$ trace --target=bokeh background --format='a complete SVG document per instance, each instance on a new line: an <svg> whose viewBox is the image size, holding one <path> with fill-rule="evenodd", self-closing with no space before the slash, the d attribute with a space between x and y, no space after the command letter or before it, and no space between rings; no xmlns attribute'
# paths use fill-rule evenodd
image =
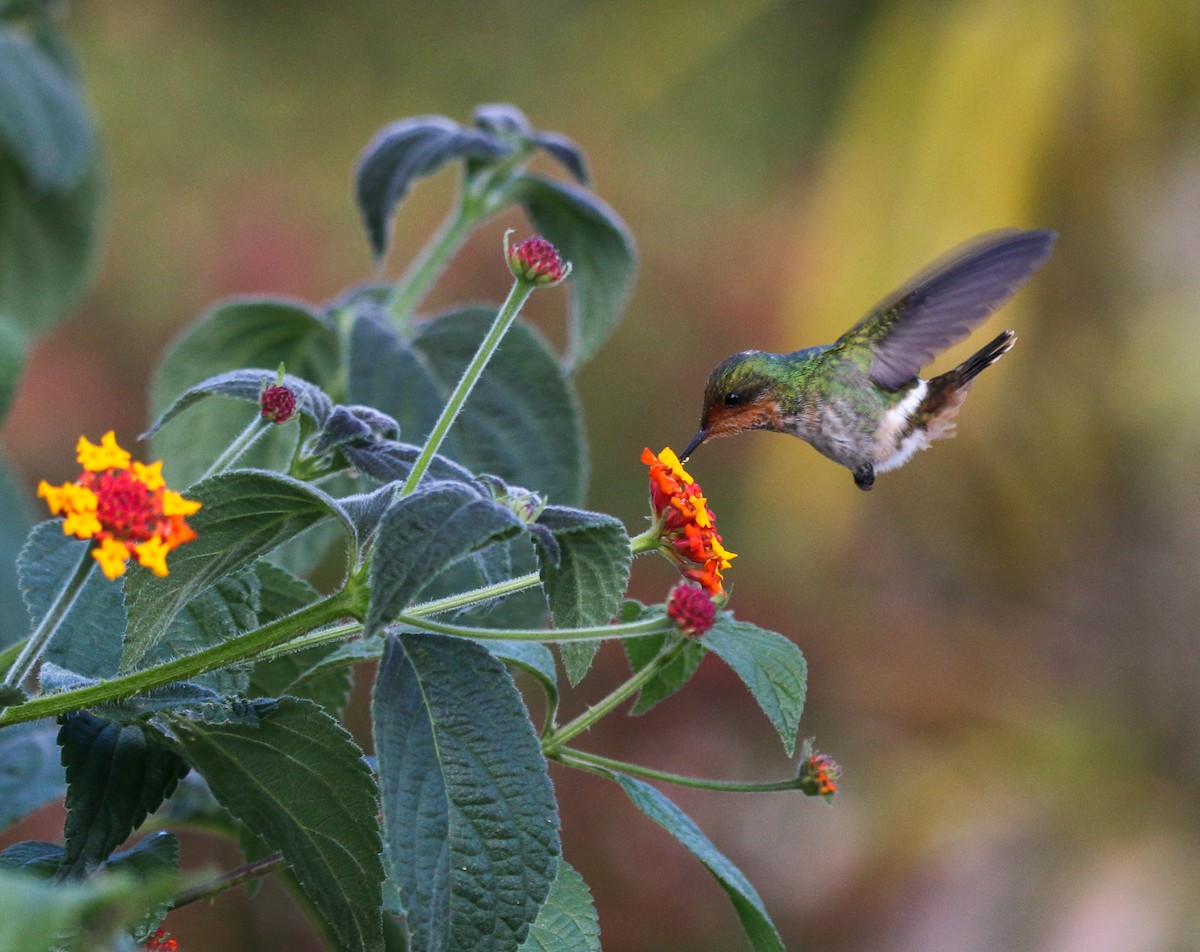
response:
<svg viewBox="0 0 1200 952"><path fill-rule="evenodd" d="M738 615L793 637L811 663L804 731L846 769L834 809L789 793L750 797L670 791L757 886L791 948L827 952L1170 952L1200 948L1200 56L1200 9L1194 0L721 0L476 3L111 0L74 6L67 18L104 143L109 176L106 238L92 289L70 318L38 346L0 440L28 482L69 479L75 437L114 427L127 445L145 424L147 377L168 339L217 297L266 291L322 300L371 275L371 260L350 198L351 164L378 126L409 114L442 113L466 122L477 102L513 101L541 128L567 132L588 152L598 192L624 216L640 244L640 277L624 323L608 348L577 378L592 440L592 504L640 531L645 516L643 446L680 445L693 433L704 376L721 356L748 347L784 350L832 340L874 302L952 244L994 226L1055 227L1063 236L1049 265L985 330L937 363L942 370L1006 326L1018 331L1018 348L980 381L961 419L960 435L861 493L843 471L798 441L758 433L708 446L692 460L738 561L729 574ZM598 779L557 771L567 853L595 892L606 950L724 950L744 947L733 911L697 862ZM612 718L586 740L593 750L683 772L768 779L791 772L771 729L738 683L710 658L690 688L642 719ZM235 894L169 920L185 950L315 948L313 935L276 885L254 904ZM498 252L504 218L473 239L427 304L503 296L508 282ZM421 184L398 214L394 274L438 223L455 186L449 171ZM619 649L606 650L573 704L597 698L623 674ZM669 566L645 559L635 567L634 594L658 601L674 578ZM558 335L565 299L556 291L534 298L538 324ZM191 837L184 856L234 866L237 854Z"/></svg>

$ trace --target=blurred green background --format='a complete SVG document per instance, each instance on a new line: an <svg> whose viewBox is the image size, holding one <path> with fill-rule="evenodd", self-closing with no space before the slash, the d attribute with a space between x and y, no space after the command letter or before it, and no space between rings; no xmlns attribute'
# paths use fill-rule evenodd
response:
<svg viewBox="0 0 1200 952"><path fill-rule="evenodd" d="M477 102L513 101L542 129L562 130L587 150L598 192L624 216L641 246L640 281L616 339L578 378L593 447L591 504L640 531L646 510L642 447L680 446L693 433L706 372L726 353L751 347L784 350L832 340L879 298L954 243L995 226L1054 227L1062 236L1050 265L986 328L931 369L942 370L1006 326L1018 331L1018 348L982 379L961 419L958 437L859 493L849 475L798 441L757 433L705 447L688 468L703 485L737 561L729 574L738 615L793 637L811 662L804 730L846 769L834 810L787 793L753 797L671 792L756 885L792 949L837 952L1167 952L1200 948L1200 6L1193 0L888 0L512 3L111 0L74 6L66 20L103 138L109 177L106 236L94 286L67 322L39 344L0 436L27 481L71 479L75 437L113 427L126 445L144 427L146 379L167 340L214 299L236 293L278 292L320 301L371 275L371 260L350 198L351 164L377 127L408 114L442 113L466 122ZM733 911L699 864L598 779L557 771L567 853L595 892L606 950L724 950L744 947ZM689 689L640 720L614 719L587 738L593 750L679 772L765 779L790 772L767 723L736 681L710 660ZM252 904L235 895L169 919L185 951L316 947L277 885ZM495 221L467 246L427 306L506 293L499 237L517 218ZM421 185L398 212L393 274L439 222L455 184L445 172ZM573 704L594 700L622 675L620 650L608 649ZM658 601L674 578L667 563L636 566L634 594ZM536 295L532 315L559 340L565 300L559 291ZM192 837L184 859L210 849Z"/></svg>

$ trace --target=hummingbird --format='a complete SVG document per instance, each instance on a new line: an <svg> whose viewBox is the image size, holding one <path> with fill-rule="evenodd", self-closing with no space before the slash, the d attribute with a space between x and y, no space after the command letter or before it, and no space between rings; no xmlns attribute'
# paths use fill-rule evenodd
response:
<svg viewBox="0 0 1200 952"><path fill-rule="evenodd" d="M707 441L753 429L792 434L851 471L857 487L871 490L877 473L896 469L934 441L954 435L955 419L977 375L1010 350L1017 337L1007 330L952 370L926 380L917 375L938 353L962 340L1029 280L1048 258L1058 235L1050 230L1003 229L982 234L947 253L877 305L834 343L781 354L751 350L729 356L713 369L706 384L699 428L681 455L684 460Z"/></svg>

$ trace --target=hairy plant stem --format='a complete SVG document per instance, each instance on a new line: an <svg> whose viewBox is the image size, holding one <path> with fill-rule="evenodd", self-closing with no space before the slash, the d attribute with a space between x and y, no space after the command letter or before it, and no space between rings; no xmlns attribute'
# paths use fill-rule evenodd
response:
<svg viewBox="0 0 1200 952"><path fill-rule="evenodd" d="M25 642L19 653L5 674L3 682L4 687L20 687L35 668L60 625L69 613L93 572L99 568L97 562L91 557L92 545L85 545L80 548L79 559L70 577L59 591L35 630Z"/></svg>
<svg viewBox="0 0 1200 952"><path fill-rule="evenodd" d="M428 293L446 266L480 220L480 216L473 206L460 198L455 207L442 223L436 233L412 261L401 278L395 284L387 304L388 313L394 327L401 332L405 330L416 308Z"/></svg>
<svg viewBox="0 0 1200 952"><path fill-rule="evenodd" d="M282 852L276 852L216 877L213 881L180 891L171 902L170 908L174 910L201 900L213 898L223 892L270 873L284 864Z"/></svg>
<svg viewBox="0 0 1200 952"><path fill-rule="evenodd" d="M418 485L469 395L521 308L536 286L530 282L517 278L514 283L505 301L500 308L492 325L447 401L405 483L400 494L405 495L412 493Z"/></svg>
<svg viewBox="0 0 1200 952"><path fill-rule="evenodd" d="M0 713L0 726L51 716L115 701L254 657L268 648L285 643L303 632L332 622L341 617L358 614L362 608L360 592L348 587L259 628L204 650L97 684L38 697Z"/></svg>
<svg viewBox="0 0 1200 952"><path fill-rule="evenodd" d="M271 424L262 418L261 414L256 413L252 419L244 429L212 463L199 479L204 479L224 471L232 466L260 439L264 436Z"/></svg>
<svg viewBox="0 0 1200 952"><path fill-rule="evenodd" d="M669 632L676 628L669 619L661 617L623 624L571 628L501 629L462 626L433 621L402 612L396 619L397 623L431 632L475 639L489 640L552 642L564 642L612 638L629 638Z"/></svg>
<svg viewBox="0 0 1200 952"><path fill-rule="evenodd" d="M674 661L686 643L686 638L680 633L676 638L668 642L654 658L608 695L569 722L543 736L541 744L544 752L548 757L556 756L567 742L584 732L631 697Z"/></svg>
<svg viewBox="0 0 1200 952"><path fill-rule="evenodd" d="M564 748L546 756L560 763L604 775L615 772L692 788L728 792L751 793L796 790L801 789L798 776L776 781L755 782L749 781L727 781L699 778L662 771L627 762L612 759L571 748Z"/></svg>

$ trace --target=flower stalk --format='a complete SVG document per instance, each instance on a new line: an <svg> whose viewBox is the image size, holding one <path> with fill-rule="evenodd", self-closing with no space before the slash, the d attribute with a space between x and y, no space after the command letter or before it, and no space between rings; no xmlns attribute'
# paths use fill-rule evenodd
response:
<svg viewBox="0 0 1200 952"><path fill-rule="evenodd" d="M64 620L68 615L98 564L90 555L90 546L80 546L79 559L70 577L56 595L54 600L33 633L24 643L23 647L6 673L3 682L4 687L20 688L39 662L47 647Z"/></svg>
<svg viewBox="0 0 1200 952"><path fill-rule="evenodd" d="M603 775L615 772L690 788L727 792L750 793L801 790L801 780L797 776L775 781L728 781L700 778L663 771L582 751L574 748L563 748L548 756L566 766L572 766Z"/></svg>

